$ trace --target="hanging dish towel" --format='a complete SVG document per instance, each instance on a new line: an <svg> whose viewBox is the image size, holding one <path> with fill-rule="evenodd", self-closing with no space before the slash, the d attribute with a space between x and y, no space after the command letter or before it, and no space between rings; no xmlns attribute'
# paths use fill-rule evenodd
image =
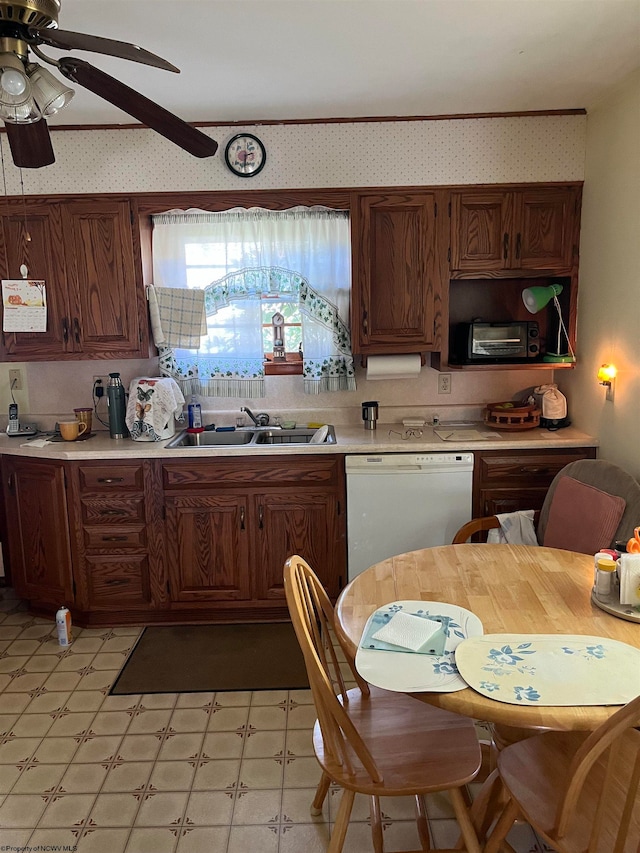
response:
<svg viewBox="0 0 640 853"><path fill-rule="evenodd" d="M502 543L538 546L534 525L534 510L496 514L500 524L500 528L489 530L487 537L487 543Z"/></svg>
<svg viewBox="0 0 640 853"><path fill-rule="evenodd" d="M147 295L153 339L156 347L173 347L189 349L200 349L201 337L207 332L204 296L204 290L190 290L182 288L160 288L150 285L147 289Z"/></svg>
<svg viewBox="0 0 640 853"><path fill-rule="evenodd" d="M175 434L175 420L184 421L183 406L185 399L176 381L171 378L164 377L160 378L137 378L132 381L129 388L129 397L125 420L133 440L157 441L169 438Z"/></svg>

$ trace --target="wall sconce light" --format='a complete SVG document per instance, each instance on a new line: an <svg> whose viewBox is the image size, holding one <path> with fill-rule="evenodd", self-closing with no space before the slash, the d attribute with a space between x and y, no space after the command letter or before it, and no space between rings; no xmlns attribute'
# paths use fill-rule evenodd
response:
<svg viewBox="0 0 640 853"><path fill-rule="evenodd" d="M617 372L615 365L611 364L603 364L599 369L597 374L598 382L602 385L606 387L606 400L613 401L614 395L614 385Z"/></svg>

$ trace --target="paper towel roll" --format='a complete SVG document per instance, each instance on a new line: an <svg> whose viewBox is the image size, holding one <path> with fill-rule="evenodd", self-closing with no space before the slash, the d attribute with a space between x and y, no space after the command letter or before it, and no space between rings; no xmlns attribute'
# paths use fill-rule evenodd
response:
<svg viewBox="0 0 640 853"><path fill-rule="evenodd" d="M414 354L400 355L378 355L368 356L366 378L372 380L415 378L420 375L421 367L421 358L419 353Z"/></svg>

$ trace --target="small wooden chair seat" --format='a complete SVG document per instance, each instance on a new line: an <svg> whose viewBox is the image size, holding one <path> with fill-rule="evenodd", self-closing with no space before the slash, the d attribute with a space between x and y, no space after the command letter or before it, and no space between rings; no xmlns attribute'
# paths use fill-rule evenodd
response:
<svg viewBox="0 0 640 853"><path fill-rule="evenodd" d="M638 853L640 846L640 733L640 696L622 708L593 733L571 732L548 732L519 742L504 749L498 756L498 773L510 799L487 842L484 853L496 853L501 850L504 839L516 818L523 817L550 846L561 853Z"/></svg>
<svg viewBox="0 0 640 853"><path fill-rule="evenodd" d="M464 794L464 786L476 777L481 765L481 755L473 721L452 713L424 705L410 696L370 687L356 672L353 659L345 650L345 658L358 687L347 691L332 640L334 611L322 585L305 560L295 554L286 561L284 569L284 588L293 626L303 654L318 718L314 730L314 750L323 773L311 808L312 814L319 814L332 781L340 786L343 791L327 853L342 853L356 792L370 796L371 829L374 853L383 852L383 833L379 796L414 796L418 833L423 850L431 850L423 794L448 791L463 837L457 850L480 853L480 847Z"/></svg>

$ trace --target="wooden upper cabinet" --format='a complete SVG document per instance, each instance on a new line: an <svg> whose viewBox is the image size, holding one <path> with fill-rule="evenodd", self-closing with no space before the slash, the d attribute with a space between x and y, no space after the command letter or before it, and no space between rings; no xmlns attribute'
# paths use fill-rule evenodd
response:
<svg viewBox="0 0 640 853"><path fill-rule="evenodd" d="M446 209L438 191L413 193L390 191L360 195L354 211L354 271L352 287L352 344L354 352L363 354L384 353L405 353L438 349L441 317L442 268L441 263L443 252L439 250L438 222L446 220ZM440 221L437 213L440 200Z"/></svg>
<svg viewBox="0 0 640 853"><path fill-rule="evenodd" d="M20 278L20 265L26 264L29 278L45 280L47 302L47 330L43 333L2 333L2 355L5 360L37 361L50 359L117 358L145 357L149 354L144 293L137 280L130 206L128 202L107 199L57 202L33 201L27 198L19 204L9 203L2 209L0 259L3 277Z"/></svg>
<svg viewBox="0 0 640 853"><path fill-rule="evenodd" d="M453 191L451 199L451 267L452 271L471 272L527 270L570 271L577 259L580 190L577 186L495 190L475 189Z"/></svg>
<svg viewBox="0 0 640 853"><path fill-rule="evenodd" d="M101 202L99 206L86 202L75 202L63 206L63 220L69 259L68 268L70 279L69 284L73 291L74 316L72 320L74 349L92 357L103 356L105 350L113 357L141 356L142 323L146 311L142 288L137 291L130 212L128 202Z"/></svg>

